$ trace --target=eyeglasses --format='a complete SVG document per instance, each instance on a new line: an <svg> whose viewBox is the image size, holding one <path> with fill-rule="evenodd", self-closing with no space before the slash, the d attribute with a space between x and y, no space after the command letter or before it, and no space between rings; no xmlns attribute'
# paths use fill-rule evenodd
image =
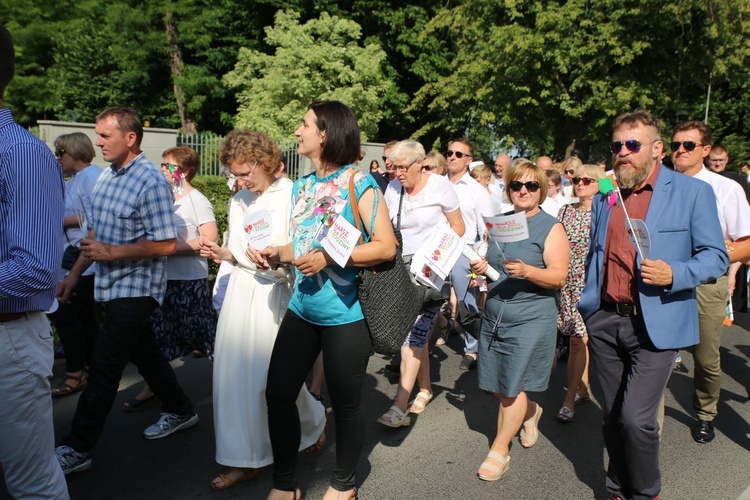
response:
<svg viewBox="0 0 750 500"><path fill-rule="evenodd" d="M584 186L588 186L596 182L599 182L595 179L588 178L582 177L573 177L572 179L573 185L577 185L582 182Z"/></svg>
<svg viewBox="0 0 750 500"><path fill-rule="evenodd" d="M228 178L230 182L234 182L239 179L243 179L245 180L249 178L254 172L257 166L257 161L253 166L250 171L244 174L239 174L239 175L232 173L229 174Z"/></svg>
<svg viewBox="0 0 750 500"><path fill-rule="evenodd" d="M392 165L393 169L397 171L407 171L410 167L416 163L417 163L418 160L415 160L415 161L406 166L396 165Z"/></svg>
<svg viewBox="0 0 750 500"><path fill-rule="evenodd" d="M161 168L166 168L171 173L173 173L175 169L179 169L179 165L171 163L161 163Z"/></svg>
<svg viewBox="0 0 750 500"><path fill-rule="evenodd" d="M447 158L449 158L454 155L459 159L463 158L464 156L471 157L472 157L472 155L458 151L447 150Z"/></svg>
<svg viewBox="0 0 750 500"><path fill-rule="evenodd" d="M511 191L518 192L524 187L526 188L528 192L532 193L537 191L540 187L540 183L536 181L528 181L524 183L519 181L512 181L508 184Z"/></svg>
<svg viewBox="0 0 750 500"><path fill-rule="evenodd" d="M618 154L622 150L623 146L627 148L630 152L634 153L638 153L644 145L652 143L656 141L651 141L647 143L643 144L637 140L632 139L630 140L622 141L618 141L612 142L611 147L611 152L614 154Z"/></svg>
<svg viewBox="0 0 750 500"><path fill-rule="evenodd" d="M670 147L673 152L677 152L681 145L684 147L685 151L692 152L695 148L699 146L704 146L701 144L697 143L694 141L684 141L680 142L678 141L674 141L670 143Z"/></svg>
<svg viewBox="0 0 750 500"><path fill-rule="evenodd" d="M574 174L574 170L570 169L572 170L565 170L565 172L566 174L570 175Z"/></svg>
<svg viewBox="0 0 750 500"><path fill-rule="evenodd" d="M63 149L56 149L54 153L56 157L60 158L61 157L67 152Z"/></svg>

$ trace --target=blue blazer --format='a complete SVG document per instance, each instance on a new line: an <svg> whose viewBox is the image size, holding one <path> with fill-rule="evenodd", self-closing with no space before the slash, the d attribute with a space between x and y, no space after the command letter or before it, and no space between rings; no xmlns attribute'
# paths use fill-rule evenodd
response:
<svg viewBox="0 0 750 500"><path fill-rule="evenodd" d="M709 184L659 166L659 172L645 220L651 239L651 248L648 258L652 260L660 259L671 265L673 276L672 287L665 288L644 284L638 270L637 275L640 307L649 337L658 349L675 349L697 344L699 340L698 314L695 288L699 285L715 279L726 273L729 263L717 211L715 195ZM606 235L610 216L606 196L597 194L592 203L591 240L586 263L586 281L578 307L585 320L600 308ZM640 256L636 262L640 269Z"/></svg>

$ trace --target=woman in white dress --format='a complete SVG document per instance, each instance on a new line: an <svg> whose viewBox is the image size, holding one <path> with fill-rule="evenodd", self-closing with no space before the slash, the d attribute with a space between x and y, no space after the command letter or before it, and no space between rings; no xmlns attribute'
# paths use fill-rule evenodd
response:
<svg viewBox="0 0 750 500"><path fill-rule="evenodd" d="M259 468L272 464L273 458L269 435L265 393L268 368L278 328L287 308L292 291L292 275L287 265L275 269L259 270L246 254L253 249L249 244L245 232L250 220L264 209L271 225L271 237L268 245L285 245L291 241L289 230L292 180L276 177L282 152L264 133L240 130L229 134L222 145L220 157L222 163L228 166L240 189L230 204L228 242L225 247L206 241L201 252L204 257L233 261L235 265L230 276L225 299L220 313L215 344L213 388L217 463L231 467L211 482L212 489L222 490L256 476ZM324 441L325 408L304 388L296 399L303 433L299 449L319 449Z"/></svg>

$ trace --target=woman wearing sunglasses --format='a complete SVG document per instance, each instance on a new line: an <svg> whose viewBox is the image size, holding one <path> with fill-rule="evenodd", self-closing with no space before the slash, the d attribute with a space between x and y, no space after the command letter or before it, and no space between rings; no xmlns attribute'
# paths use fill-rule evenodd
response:
<svg viewBox="0 0 750 500"><path fill-rule="evenodd" d="M571 180L579 202L562 207L558 216L564 227L570 243L570 262L567 280L560 292L560 308L557 320L558 330L570 339L570 348L567 366L567 392L562 406L557 414L558 421L567 422L573 421L575 405L590 400L589 391L587 333L586 327L577 307L585 282L585 260L589 249L592 199L599 190L598 179L605 177L598 165L586 164L577 167Z"/></svg>
<svg viewBox="0 0 750 500"><path fill-rule="evenodd" d="M522 447L531 448L539 437L538 423L543 409L527 397L527 391L540 392L547 388L553 361L556 341L557 290L564 285L568 270L570 247L562 223L540 209L540 201L546 197L547 177L543 170L524 158L514 161L504 172L506 191L516 213L525 213L529 232L529 238L518 242L490 244L486 258L471 262L472 271L482 275L489 265L500 271L500 279L490 284L479 337L479 387L494 394L499 401L499 409L497 433L486 458L477 472L479 478L486 481L497 481L508 469L510 442L521 428L520 441Z"/></svg>

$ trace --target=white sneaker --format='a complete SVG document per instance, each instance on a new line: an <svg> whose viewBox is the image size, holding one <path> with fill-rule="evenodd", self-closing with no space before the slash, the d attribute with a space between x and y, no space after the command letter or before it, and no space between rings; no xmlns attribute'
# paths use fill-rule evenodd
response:
<svg viewBox="0 0 750 500"><path fill-rule="evenodd" d="M165 437L175 432L191 427L197 423L199 419L198 415L195 413L188 415L180 415L173 413L162 413L159 421L145 430L143 434L146 439L157 439Z"/></svg>
<svg viewBox="0 0 750 500"><path fill-rule="evenodd" d="M66 445L55 447L55 453L59 463L65 475L90 469L92 464L92 459L88 454L75 451L74 449Z"/></svg>

